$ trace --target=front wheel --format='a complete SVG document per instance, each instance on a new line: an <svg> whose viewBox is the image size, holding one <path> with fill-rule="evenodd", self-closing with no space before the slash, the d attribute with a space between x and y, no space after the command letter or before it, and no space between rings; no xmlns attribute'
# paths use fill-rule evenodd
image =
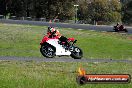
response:
<svg viewBox="0 0 132 88"><path fill-rule="evenodd" d="M54 47L48 44L44 44L46 45L41 45L40 51L43 56L49 58L53 58L55 56L55 52L56 52Z"/></svg>
<svg viewBox="0 0 132 88"><path fill-rule="evenodd" d="M112 29L116 32L120 31L117 29L116 29Z"/></svg>
<svg viewBox="0 0 132 88"><path fill-rule="evenodd" d="M81 49L79 47L73 46L73 51L71 51L71 57L75 59L81 59L83 57L83 53Z"/></svg>

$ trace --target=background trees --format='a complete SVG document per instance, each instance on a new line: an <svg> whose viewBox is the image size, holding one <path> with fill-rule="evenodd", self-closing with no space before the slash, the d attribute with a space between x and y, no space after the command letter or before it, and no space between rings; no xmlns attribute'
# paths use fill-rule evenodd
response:
<svg viewBox="0 0 132 88"><path fill-rule="evenodd" d="M132 23L132 1L128 2L130 3L126 3L122 9L123 14L123 18L122 21L129 24Z"/></svg>
<svg viewBox="0 0 132 88"><path fill-rule="evenodd" d="M75 9L74 4L78 4L79 5L77 15L78 13L78 20L83 20L89 22L87 23L99 22L101 22L100 21L105 23L108 22L120 22L122 19L124 23L125 22L131 17L130 10L132 5L132 1L130 0L0 0L0 15L4 15L5 16L10 15L8 16L25 17L31 17L37 19L41 18L52 19L56 17L59 17L57 18L64 21L67 20L73 20L75 16Z"/></svg>
<svg viewBox="0 0 132 88"><path fill-rule="evenodd" d="M121 9L121 5L119 1L115 0L94 0L89 3L88 4L88 14L90 19L91 17L91 20L96 22L100 21L107 22L117 22L121 21L121 14L120 13Z"/></svg>

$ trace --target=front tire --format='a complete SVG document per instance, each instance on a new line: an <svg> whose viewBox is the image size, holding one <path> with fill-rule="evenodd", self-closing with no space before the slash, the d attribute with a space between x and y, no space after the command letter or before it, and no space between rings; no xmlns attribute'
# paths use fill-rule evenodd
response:
<svg viewBox="0 0 132 88"><path fill-rule="evenodd" d="M116 32L118 32L118 29L112 29Z"/></svg>
<svg viewBox="0 0 132 88"><path fill-rule="evenodd" d="M79 47L73 46L73 51L71 53L71 57L75 59L81 59L83 56L83 52L82 51Z"/></svg>
<svg viewBox="0 0 132 88"><path fill-rule="evenodd" d="M43 56L49 58L53 58L55 56L55 52L56 52L54 47L52 45L46 44L42 44L44 45L41 45L40 51Z"/></svg>

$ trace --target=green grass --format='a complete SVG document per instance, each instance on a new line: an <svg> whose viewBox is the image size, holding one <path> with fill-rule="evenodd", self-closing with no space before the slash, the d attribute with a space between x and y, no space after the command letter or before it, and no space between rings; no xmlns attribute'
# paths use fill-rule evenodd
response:
<svg viewBox="0 0 132 88"><path fill-rule="evenodd" d="M111 74L109 73L116 74L128 74L132 75L132 68L131 70L132 64L126 63L67 63L61 62L63 63L55 62L41 62L27 61L29 62L23 61L0 61L0 88L131 88L132 84L132 83L128 84L88 84L81 86L76 83L76 78L78 75L78 71L77 71L80 66L84 68L85 69L87 74Z"/></svg>
<svg viewBox="0 0 132 88"><path fill-rule="evenodd" d="M74 37L78 40L77 45L83 50L84 54L84 58L88 58L91 59L95 58L98 59L102 58L106 59L110 58L115 59L132 59L132 35L123 34L107 32L99 32L84 30L78 30L62 28L59 28L60 31L64 36L69 37ZM6 24L0 24L0 56L17 56L24 57L43 57L40 52L39 49L39 44L42 38L46 33L47 29L47 27L39 26L24 25Z"/></svg>

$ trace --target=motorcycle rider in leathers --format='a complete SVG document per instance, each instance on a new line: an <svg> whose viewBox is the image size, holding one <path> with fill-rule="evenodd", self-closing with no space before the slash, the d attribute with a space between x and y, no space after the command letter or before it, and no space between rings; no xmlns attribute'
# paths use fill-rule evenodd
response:
<svg viewBox="0 0 132 88"><path fill-rule="evenodd" d="M122 23L121 26L118 22L116 26L115 26L118 31L122 31L124 29L124 25Z"/></svg>
<svg viewBox="0 0 132 88"><path fill-rule="evenodd" d="M59 39L61 45L62 44L63 44L67 46L69 45L68 40L68 39L60 34L59 30L58 30L53 27L48 27L47 33L47 37L52 38L56 37L57 38Z"/></svg>

